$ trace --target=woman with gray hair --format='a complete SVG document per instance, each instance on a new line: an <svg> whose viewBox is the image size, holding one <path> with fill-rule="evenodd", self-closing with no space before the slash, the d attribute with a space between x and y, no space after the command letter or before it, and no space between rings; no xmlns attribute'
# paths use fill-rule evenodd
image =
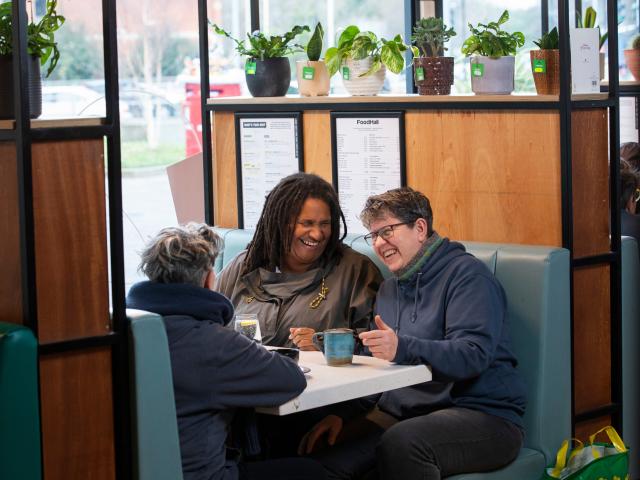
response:
<svg viewBox="0 0 640 480"><path fill-rule="evenodd" d="M369 197L360 218L369 232L364 238L394 275L383 282L378 292L372 330L359 334L363 344L373 356L399 364L426 364L432 369L433 381L395 390L343 407L317 424L301 444L301 451L311 452L318 437L326 435L333 441L342 429L343 423L365 412L375 404L386 416L387 429L380 428L360 442L346 442L320 456L331 478L355 478L376 465L381 479L434 480L462 473L491 471L507 465L517 456L523 441L523 416L526 403L524 383L516 370L517 361L511 350L506 313L506 300L502 287L483 263L465 251L464 246L439 235L433 228L433 215L429 200L421 192L405 187Z"/></svg>
<svg viewBox="0 0 640 480"><path fill-rule="evenodd" d="M190 224L184 227L165 228L149 242L142 254L140 268L150 280L134 284L127 297L127 307L149 311L162 316L168 337L179 432L184 480L208 479L227 480L262 478L324 478L323 470L312 460L298 458L249 463L237 462L238 452L226 448L227 435L238 409L259 406L277 406L299 395L306 386L306 380L298 366L293 360L269 351L232 329L225 327L233 316L233 307L227 298L211 289L214 281L213 265L223 243L211 227L202 224Z"/></svg>

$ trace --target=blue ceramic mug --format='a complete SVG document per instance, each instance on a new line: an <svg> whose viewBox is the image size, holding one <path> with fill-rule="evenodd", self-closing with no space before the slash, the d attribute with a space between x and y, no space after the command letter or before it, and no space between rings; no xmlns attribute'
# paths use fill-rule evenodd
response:
<svg viewBox="0 0 640 480"><path fill-rule="evenodd" d="M338 366L352 363L353 354L355 346L355 331L345 328L328 329L323 332L318 332L313 335L312 341L324 354L326 362L330 366Z"/></svg>

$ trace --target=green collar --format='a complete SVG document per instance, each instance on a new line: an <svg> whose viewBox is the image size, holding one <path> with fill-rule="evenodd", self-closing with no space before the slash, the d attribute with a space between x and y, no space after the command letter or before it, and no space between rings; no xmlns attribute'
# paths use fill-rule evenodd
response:
<svg viewBox="0 0 640 480"><path fill-rule="evenodd" d="M433 231L431 236L427 240L409 263L404 267L394 274L398 279L400 281L405 281L412 277L417 271L419 271L422 267L443 242L443 238L438 235L437 232Z"/></svg>

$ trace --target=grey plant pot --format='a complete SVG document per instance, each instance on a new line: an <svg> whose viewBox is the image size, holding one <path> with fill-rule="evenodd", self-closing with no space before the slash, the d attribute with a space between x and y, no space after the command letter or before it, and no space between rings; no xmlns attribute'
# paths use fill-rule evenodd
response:
<svg viewBox="0 0 640 480"><path fill-rule="evenodd" d="M472 91L477 94L496 95L507 95L512 93L514 89L515 56L507 56L494 58L481 56L470 57ZM475 66L479 64L483 65L482 71L482 75L474 75Z"/></svg>
<svg viewBox="0 0 640 480"><path fill-rule="evenodd" d="M13 73L13 55L0 55L0 119L15 119L14 98ZM29 95L30 111L30 118L38 118L42 112L42 84L40 72L40 58L31 54L28 59L28 77L27 82Z"/></svg>

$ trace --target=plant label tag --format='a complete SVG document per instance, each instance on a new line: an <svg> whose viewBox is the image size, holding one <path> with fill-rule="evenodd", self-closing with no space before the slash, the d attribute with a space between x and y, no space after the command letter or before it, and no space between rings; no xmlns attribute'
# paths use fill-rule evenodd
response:
<svg viewBox="0 0 640 480"><path fill-rule="evenodd" d="M417 67L415 72L417 81L424 81L425 77L424 72L424 68L422 67Z"/></svg>
<svg viewBox="0 0 640 480"><path fill-rule="evenodd" d="M533 62L533 69L535 73L546 73L546 60L542 59L534 59Z"/></svg>
<svg viewBox="0 0 640 480"><path fill-rule="evenodd" d="M350 72L349 67L345 66L343 66L342 69L342 76L344 80L349 80L350 78Z"/></svg>
<svg viewBox="0 0 640 480"><path fill-rule="evenodd" d="M248 61L245 66L245 70L246 74L251 75L255 75L256 71L256 62L254 61Z"/></svg>
<svg viewBox="0 0 640 480"><path fill-rule="evenodd" d="M303 79L308 80L313 80L314 78L315 72L315 68L313 67L303 67L302 71L303 75Z"/></svg>
<svg viewBox="0 0 640 480"><path fill-rule="evenodd" d="M484 69L485 65L481 63L475 63L471 65L472 72L472 76L477 77L482 77L484 74Z"/></svg>

